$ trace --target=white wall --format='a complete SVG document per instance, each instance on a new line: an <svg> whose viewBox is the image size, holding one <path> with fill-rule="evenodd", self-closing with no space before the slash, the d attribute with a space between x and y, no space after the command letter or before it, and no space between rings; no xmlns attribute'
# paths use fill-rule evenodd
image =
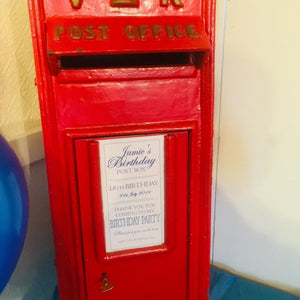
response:
<svg viewBox="0 0 300 300"><path fill-rule="evenodd" d="M221 93L221 105L217 104L217 112L220 108L220 140L218 157L214 249L213 258L214 263L289 291L300 294L300 190L299 186L300 174L300 75L300 41L299 37L300 19L300 1L294 0L244 0L240 1L228 0L225 33L223 76L222 90L217 81L217 95ZM226 1L220 0L217 5L222 7ZM220 74L217 67L217 79ZM223 10L219 9L219 17Z"/></svg>

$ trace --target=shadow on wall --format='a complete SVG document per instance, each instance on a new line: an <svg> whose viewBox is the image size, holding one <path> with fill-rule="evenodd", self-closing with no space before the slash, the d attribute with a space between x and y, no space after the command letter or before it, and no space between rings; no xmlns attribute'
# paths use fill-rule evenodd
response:
<svg viewBox="0 0 300 300"><path fill-rule="evenodd" d="M57 283L56 272L54 264L54 249L52 237L52 230L49 203L48 194L45 161L41 160L32 164L25 168L29 193L30 207L28 230L24 247L19 261L11 279L0 297L0 300L40 300L51 299L54 290Z"/></svg>
<svg viewBox="0 0 300 300"><path fill-rule="evenodd" d="M288 280L289 277L293 278L300 268L300 258L296 248L286 248L284 244L280 244L270 236L263 231L258 231L251 227L232 205L226 196L219 191L216 224L216 230L214 246L214 250L213 265L232 274L235 274L245 279L284 291L300 297L300 290L272 279L274 274L279 274ZM259 278L256 274L263 274L263 278Z"/></svg>

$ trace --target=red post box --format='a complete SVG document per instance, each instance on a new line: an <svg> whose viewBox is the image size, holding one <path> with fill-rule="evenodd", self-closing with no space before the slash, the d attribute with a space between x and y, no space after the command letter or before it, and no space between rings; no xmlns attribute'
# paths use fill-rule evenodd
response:
<svg viewBox="0 0 300 300"><path fill-rule="evenodd" d="M208 299L210 240L210 204L212 157L214 13L214 0L181 0L29 0L29 6L47 165L60 296L61 300L129 299L134 300L191 300Z"/></svg>

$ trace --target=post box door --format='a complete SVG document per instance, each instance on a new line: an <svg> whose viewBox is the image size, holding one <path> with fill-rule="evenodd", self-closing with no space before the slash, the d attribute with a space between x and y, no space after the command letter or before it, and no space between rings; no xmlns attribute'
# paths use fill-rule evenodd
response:
<svg viewBox="0 0 300 300"><path fill-rule="evenodd" d="M188 160L189 153L188 144L188 131L181 132L93 138L89 139L75 139L75 148L76 171L81 223L83 256L87 299L91 300L102 299L114 300L118 299L145 300L179 300L188 299L187 291L188 269Z"/></svg>

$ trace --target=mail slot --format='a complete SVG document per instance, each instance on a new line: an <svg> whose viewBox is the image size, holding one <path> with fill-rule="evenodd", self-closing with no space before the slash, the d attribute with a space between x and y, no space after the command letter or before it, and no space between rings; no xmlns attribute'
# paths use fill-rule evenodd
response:
<svg viewBox="0 0 300 300"><path fill-rule="evenodd" d="M35 61L47 165L60 300L128 299L133 300L191 300L208 299L210 252L210 204L212 157L214 25L214 1L180 0L63 0L59 1L41 0L29 0L29 6Z"/></svg>

